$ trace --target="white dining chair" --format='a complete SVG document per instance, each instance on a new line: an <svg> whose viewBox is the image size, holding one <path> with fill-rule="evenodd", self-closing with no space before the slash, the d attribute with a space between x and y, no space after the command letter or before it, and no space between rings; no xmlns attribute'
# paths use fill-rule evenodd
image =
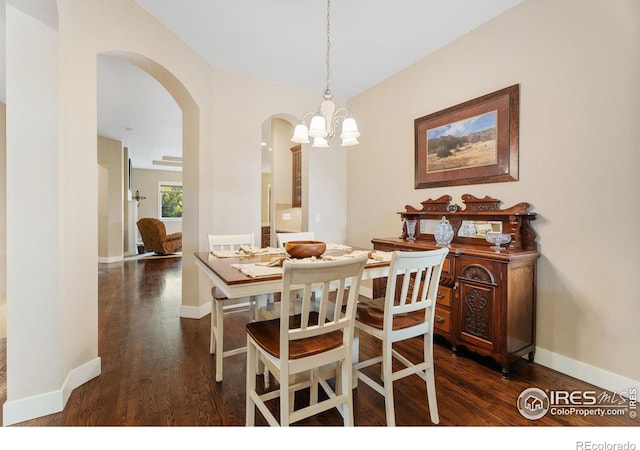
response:
<svg viewBox="0 0 640 450"><path fill-rule="evenodd" d="M224 315L229 314L250 311L253 320L255 317L255 297L250 297L236 301L233 305L228 305L229 299L223 294L213 287L211 301L211 323L210 346L210 353L215 354L216 360L216 381L220 382L223 378L223 358L243 353L246 351L246 346L224 351ZM230 235L208 234L209 252L225 250L237 250L244 246L254 246L254 234L238 234Z"/></svg>
<svg viewBox="0 0 640 450"><path fill-rule="evenodd" d="M292 241L296 241L315 240L314 233L309 231L307 232L294 232L278 233L276 234L279 248L284 248L287 242Z"/></svg>
<svg viewBox="0 0 640 450"><path fill-rule="evenodd" d="M384 298L361 301L357 306L355 332L356 340L363 331L380 340L382 347L382 355L354 364L354 375L385 398L387 426L395 426L393 382L412 374L416 374L425 380L431 421L435 424L439 423L436 395L433 361L433 338L434 312L443 264L449 248L442 248L437 250L413 252L395 251L392 256ZM413 363L396 349L392 344L421 335L424 341L423 362ZM378 363L382 363L381 380L375 379L365 373L364 369ZM393 372L393 361L395 357L404 367Z"/></svg>
<svg viewBox="0 0 640 450"><path fill-rule="evenodd" d="M251 322L246 325L247 341L246 426L254 426L256 406L271 426L285 426L336 407L343 417L344 426L354 426L352 391L352 354L354 330L354 318L363 270L367 260L366 255L355 259L315 262L299 262L285 261L283 268L282 291L279 317L271 320ZM258 372L258 361L262 361L280 384L277 389L258 393L256 379ZM295 411L293 399L295 392L306 388L311 388L310 403ZM303 292L299 314L289 316L291 304L296 301L295 295L301 288ZM321 369L335 365L335 388L331 387ZM317 300L316 309L313 305L312 290L313 285L322 287L322 293ZM271 410L270 401L279 397L279 418ZM328 396L320 400L317 394L320 386ZM338 285L337 290L328 288L333 284ZM342 309L345 314L333 314Z"/></svg>
<svg viewBox="0 0 640 450"><path fill-rule="evenodd" d="M304 241L315 240L314 232L309 231L305 232L289 232L277 233L277 238L279 248L284 248L288 242L295 241Z"/></svg>

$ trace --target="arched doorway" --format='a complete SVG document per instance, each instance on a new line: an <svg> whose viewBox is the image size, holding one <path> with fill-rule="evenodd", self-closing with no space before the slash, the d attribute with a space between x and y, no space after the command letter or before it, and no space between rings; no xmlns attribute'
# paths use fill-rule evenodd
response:
<svg viewBox="0 0 640 450"><path fill-rule="evenodd" d="M302 193L300 202L294 201L293 177L295 160L291 150L298 145L290 141L297 119L288 114L276 114L264 120L262 126L262 170L261 174L262 180L261 204L262 208L262 225L269 228L270 245L275 246L275 233L285 231L293 232L302 231L307 231L309 224L307 218L308 203L305 199L306 190L304 186L305 170L309 165L303 163L303 158L298 159L302 183Z"/></svg>

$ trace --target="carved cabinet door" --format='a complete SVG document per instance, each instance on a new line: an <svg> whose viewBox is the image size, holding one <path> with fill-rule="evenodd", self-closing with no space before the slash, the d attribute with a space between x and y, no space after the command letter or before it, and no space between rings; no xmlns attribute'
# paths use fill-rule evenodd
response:
<svg viewBox="0 0 640 450"><path fill-rule="evenodd" d="M501 277L499 264L489 261L476 258L461 257L458 263L458 289L456 293L456 299L458 306L456 313L457 318L456 341L461 345L467 344L478 349L483 349L493 353L500 350L500 323L501 311L499 281L495 277Z"/></svg>

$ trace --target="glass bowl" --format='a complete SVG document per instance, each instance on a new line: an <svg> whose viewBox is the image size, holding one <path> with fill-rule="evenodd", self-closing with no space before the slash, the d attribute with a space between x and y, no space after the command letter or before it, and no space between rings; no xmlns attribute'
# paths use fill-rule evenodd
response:
<svg viewBox="0 0 640 450"><path fill-rule="evenodd" d="M505 244L511 242L511 235L503 233L495 232L486 232L485 237L486 241L493 244L490 248L498 252L506 248L501 247L501 244Z"/></svg>

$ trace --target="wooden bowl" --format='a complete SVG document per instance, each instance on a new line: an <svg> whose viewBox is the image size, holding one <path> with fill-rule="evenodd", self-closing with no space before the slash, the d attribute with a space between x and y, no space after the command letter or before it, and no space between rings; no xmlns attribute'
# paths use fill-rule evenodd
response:
<svg viewBox="0 0 640 450"><path fill-rule="evenodd" d="M299 258L318 257L324 253L326 249L326 243L322 241L313 241L309 240L307 241L290 241L285 244L285 250L291 257L295 258Z"/></svg>

